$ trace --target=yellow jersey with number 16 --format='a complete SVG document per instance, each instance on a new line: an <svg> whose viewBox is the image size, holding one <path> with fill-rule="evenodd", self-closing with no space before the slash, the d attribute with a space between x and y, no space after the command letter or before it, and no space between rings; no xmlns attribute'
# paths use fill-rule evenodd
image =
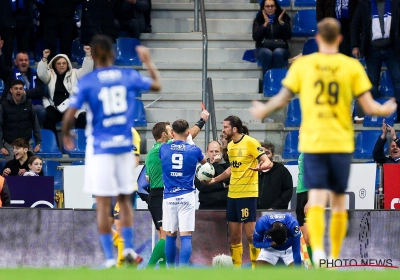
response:
<svg viewBox="0 0 400 280"><path fill-rule="evenodd" d="M372 86L363 67L358 60L351 58L339 53L333 54L314 53L314 54L304 56L296 60L290 68L285 78L281 84L293 93L299 94L302 115L301 132L299 142L299 151L307 153L352 153L354 150L354 136L351 106L353 98L357 97L370 90Z"/></svg>

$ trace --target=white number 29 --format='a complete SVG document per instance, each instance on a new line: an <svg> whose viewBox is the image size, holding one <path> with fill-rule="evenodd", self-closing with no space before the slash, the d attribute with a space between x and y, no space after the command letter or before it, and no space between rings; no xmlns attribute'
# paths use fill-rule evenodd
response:
<svg viewBox="0 0 400 280"><path fill-rule="evenodd" d="M182 169L183 163L183 155L181 154L172 154L172 158L171 158L173 165L172 164L172 169Z"/></svg>
<svg viewBox="0 0 400 280"><path fill-rule="evenodd" d="M101 101L102 101L103 105L103 110L105 115L117 114L120 113L125 112L128 108L127 100L126 99L127 91L125 86L120 85L118 86L113 86L109 88L107 87L103 87L100 92L98 96Z"/></svg>

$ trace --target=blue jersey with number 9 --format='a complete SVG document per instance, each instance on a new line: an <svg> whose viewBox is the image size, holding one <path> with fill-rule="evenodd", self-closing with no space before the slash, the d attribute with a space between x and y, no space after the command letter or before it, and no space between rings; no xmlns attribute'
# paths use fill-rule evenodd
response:
<svg viewBox="0 0 400 280"><path fill-rule="evenodd" d="M162 179L164 183L164 198L168 198L177 196L192 192L195 190L194 183L194 177L197 163L202 161L204 157L200 148L183 141L178 140L171 143L165 144L161 146L159 155L162 163Z"/></svg>
<svg viewBox="0 0 400 280"><path fill-rule="evenodd" d="M141 92L150 90L152 83L150 78L142 76L134 69L122 69L115 67L109 67L105 68L97 69L81 78L74 90L75 94L70 97L70 107L80 109L84 103L88 104L86 133L88 137L92 136L91 140L88 139L88 144L92 142L95 154L118 154L132 151L132 137L131 128L133 124L135 99Z"/></svg>

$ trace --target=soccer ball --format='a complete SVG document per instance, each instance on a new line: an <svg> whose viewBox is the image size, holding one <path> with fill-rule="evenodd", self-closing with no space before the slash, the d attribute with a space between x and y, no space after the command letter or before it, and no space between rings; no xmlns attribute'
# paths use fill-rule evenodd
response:
<svg viewBox="0 0 400 280"><path fill-rule="evenodd" d="M212 263L212 267L217 268L222 268L233 267L233 261L231 256L228 256L224 254L221 254L214 257L213 258Z"/></svg>
<svg viewBox="0 0 400 280"><path fill-rule="evenodd" d="M210 181L213 177L215 173L215 170L213 166L209 163L205 163L204 165L199 165L196 170L196 177L201 181Z"/></svg>

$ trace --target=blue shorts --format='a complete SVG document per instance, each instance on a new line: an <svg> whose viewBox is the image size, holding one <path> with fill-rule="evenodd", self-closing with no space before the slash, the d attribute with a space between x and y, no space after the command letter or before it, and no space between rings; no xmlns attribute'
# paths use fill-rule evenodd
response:
<svg viewBox="0 0 400 280"><path fill-rule="evenodd" d="M227 203L226 218L228 222L237 222L242 223L251 222L255 222L256 220L257 198L252 197L248 198L231 198L227 197Z"/></svg>
<svg viewBox="0 0 400 280"><path fill-rule="evenodd" d="M328 153L316 154L304 153L304 180L305 184L308 189L327 189L339 194L344 194L347 188L351 162L352 158L352 154L348 153Z"/></svg>

